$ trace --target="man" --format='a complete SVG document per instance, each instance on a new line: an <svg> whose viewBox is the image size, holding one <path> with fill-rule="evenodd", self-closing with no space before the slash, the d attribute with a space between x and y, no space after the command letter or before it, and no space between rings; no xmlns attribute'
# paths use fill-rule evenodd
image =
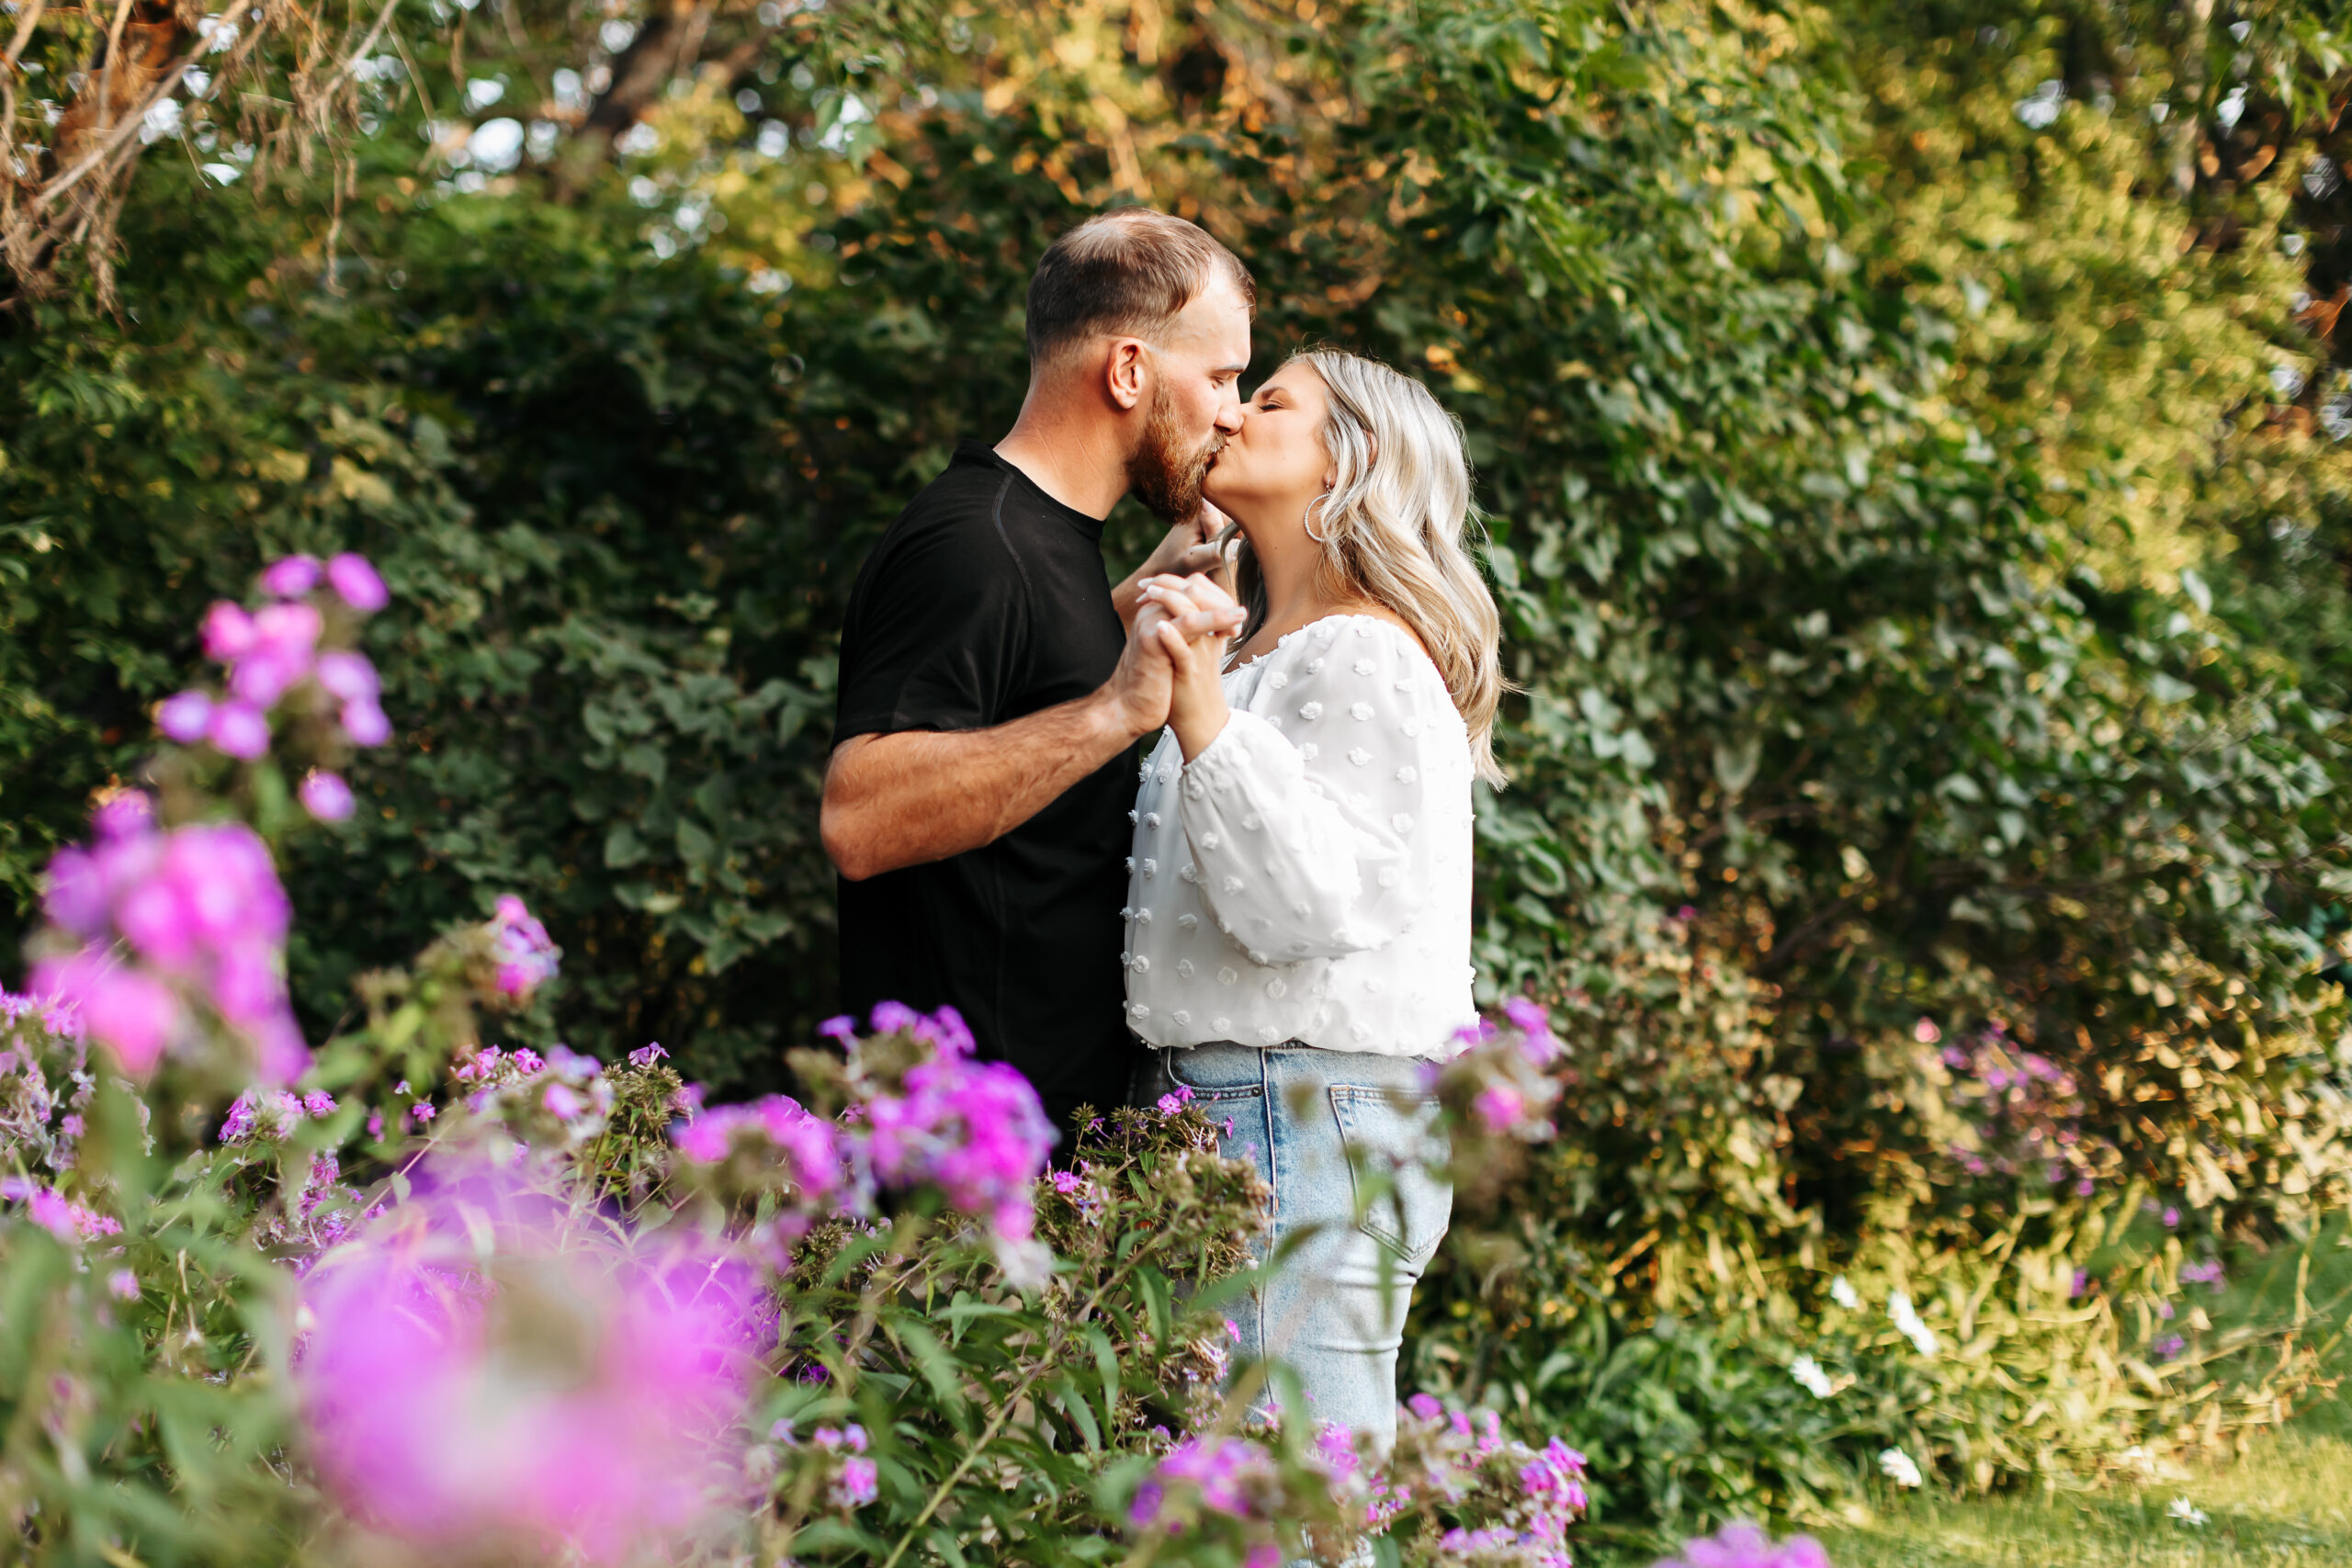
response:
<svg viewBox="0 0 2352 1568"><path fill-rule="evenodd" d="M1123 1104L1135 1047L1124 1023L1123 907L1136 741L1164 726L1170 698L1168 661L1130 647L1126 634L1143 578L1214 563L1198 489L1208 461L1240 420L1238 384L1249 358L1255 285L1236 257L1193 224L1146 209L1101 214L1057 240L1037 266L1027 294L1028 392L1013 429L993 450L969 441L884 534L853 587L842 641L835 746L824 789L820 835L838 872L843 1006L861 1015L881 999L958 1009L985 1055L1022 1069L1069 1140L1075 1109ZM1104 518L1129 490L1173 525L1148 561L1114 589L1099 549ZM1240 612L1220 607L1187 618L1187 636L1234 629Z"/></svg>

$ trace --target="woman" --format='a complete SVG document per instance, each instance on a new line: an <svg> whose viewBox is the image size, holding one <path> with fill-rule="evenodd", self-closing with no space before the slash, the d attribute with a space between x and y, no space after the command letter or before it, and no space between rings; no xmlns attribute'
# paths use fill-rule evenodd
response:
<svg viewBox="0 0 2352 1568"><path fill-rule="evenodd" d="M1274 1272L1238 1321L1244 1355L1272 1355L1298 1372L1316 1417L1394 1440L1396 1357L1410 1291L1448 1225L1451 1190L1426 1165L1444 1159L1420 1069L1454 1051L1456 1032L1475 1021L1469 951L1473 775L1499 782L1489 742L1499 692L1498 612L1462 542L1470 490L1459 428L1419 384L1366 358L1322 351L1297 355L1261 387L1209 470L1203 493L1231 519L1246 621L1227 669L1222 638L1186 644L1170 615L1226 602L1222 589L1202 578L1157 577L1147 585L1136 636L1156 640L1174 670L1170 729L1145 766L1136 816L1126 964L1130 1029L1158 1051L1137 1087L1151 1098L1187 1088L1228 1132L1224 1152L1254 1162L1273 1190Z"/></svg>

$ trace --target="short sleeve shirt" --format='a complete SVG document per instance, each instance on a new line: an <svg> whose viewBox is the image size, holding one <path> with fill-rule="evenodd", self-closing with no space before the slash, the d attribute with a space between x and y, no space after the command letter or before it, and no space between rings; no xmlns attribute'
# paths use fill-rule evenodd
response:
<svg viewBox="0 0 2352 1568"><path fill-rule="evenodd" d="M1124 1024L1123 904L1135 759L1124 752L994 842L956 856L838 886L843 1006L861 1015L886 998L926 1010L950 1003L969 1021L984 1057L1011 1062L1029 1077L1057 1121L1081 1101L1106 1111L1123 1102L1136 1047ZM1112 675L1125 641L1101 557L1102 521L1061 504L986 446L969 441L888 528L865 562L851 592L842 646L835 745L859 735L989 728L1094 692Z"/></svg>

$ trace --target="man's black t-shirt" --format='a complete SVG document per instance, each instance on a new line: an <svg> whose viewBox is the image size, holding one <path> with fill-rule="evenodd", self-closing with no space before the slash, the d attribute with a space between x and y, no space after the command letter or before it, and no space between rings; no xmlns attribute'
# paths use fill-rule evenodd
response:
<svg viewBox="0 0 2352 1568"><path fill-rule="evenodd" d="M862 1016L884 998L927 1010L952 1003L971 1025L982 1056L1010 1062L1025 1074L1058 1122L1081 1101L1105 1111L1123 1103L1135 1046L1125 1027L1121 910L1135 784L1133 755L1124 752L995 842L947 859L838 885L843 1005ZM989 728L1095 691L1112 675L1125 641L1100 555L1102 522L1061 504L987 447L969 441L888 528L862 568L850 597L842 647L835 745L862 734Z"/></svg>

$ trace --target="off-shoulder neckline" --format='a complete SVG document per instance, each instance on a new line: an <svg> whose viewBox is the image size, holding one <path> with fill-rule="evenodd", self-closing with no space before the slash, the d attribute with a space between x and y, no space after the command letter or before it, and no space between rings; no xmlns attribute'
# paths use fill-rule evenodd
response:
<svg viewBox="0 0 2352 1568"><path fill-rule="evenodd" d="M1358 612L1336 612L1309 622L1277 638L1274 647L1231 666L1227 673L1237 673L1266 662L1317 628L1331 623L1359 621L1374 626L1402 639L1411 652L1435 668L1434 661L1417 638L1403 628L1378 616Z"/></svg>

